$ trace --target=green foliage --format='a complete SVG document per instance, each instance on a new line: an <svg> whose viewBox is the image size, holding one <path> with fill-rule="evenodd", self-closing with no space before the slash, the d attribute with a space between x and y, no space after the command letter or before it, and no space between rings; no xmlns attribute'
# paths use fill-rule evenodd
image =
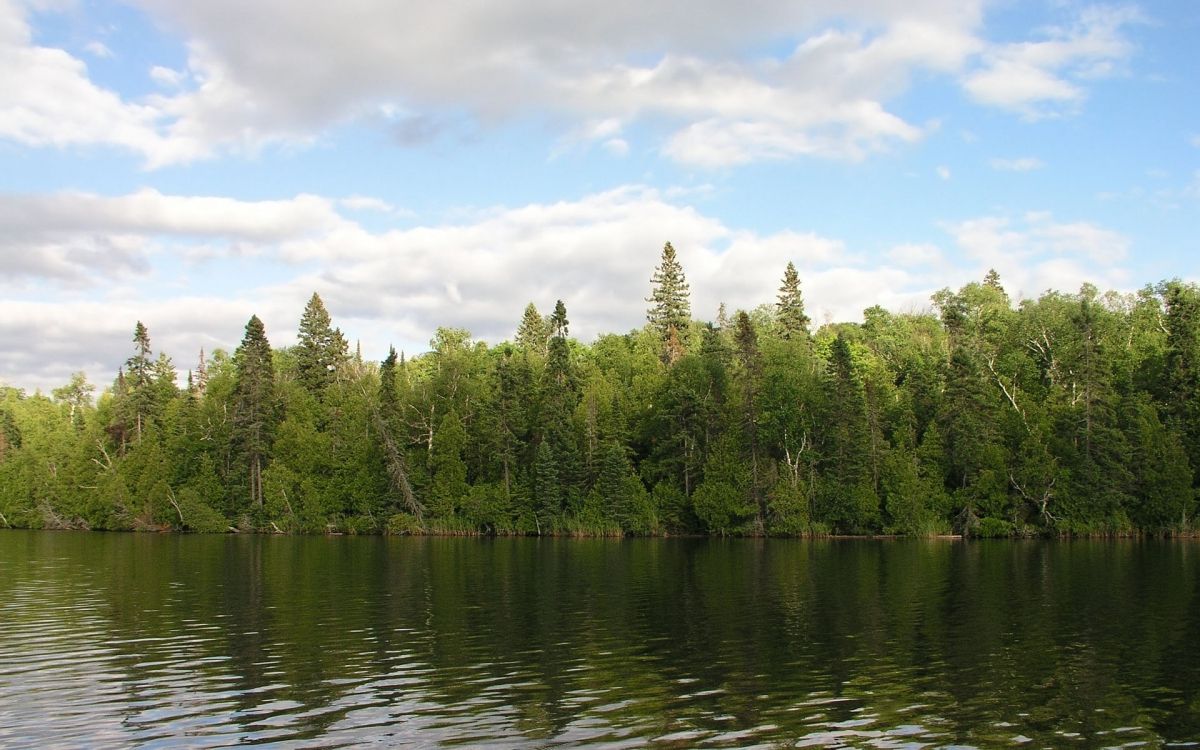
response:
<svg viewBox="0 0 1200 750"><path fill-rule="evenodd" d="M314 292L306 306L299 324L298 341L295 351L295 363L298 379L309 392L320 399L326 387L335 380L340 370L348 360L348 344L340 329L334 328L330 316L318 294Z"/></svg>
<svg viewBox="0 0 1200 750"><path fill-rule="evenodd" d="M779 290L778 301L776 307L776 318L780 331L780 335L786 339L806 338L809 334L808 327L810 320L805 311L800 288L799 276L794 264L789 261L785 270L782 285Z"/></svg>
<svg viewBox="0 0 1200 750"><path fill-rule="evenodd" d="M1011 522L1000 519L990 517L982 519L972 535L982 538L999 538L1013 536L1015 529Z"/></svg>
<svg viewBox="0 0 1200 750"><path fill-rule="evenodd" d="M467 434L456 412L452 409L444 417L434 438L430 461L432 480L428 510L436 517L447 518L457 515L463 504L467 499L470 488L467 482L467 468L462 458L463 451L467 442Z"/></svg>
<svg viewBox="0 0 1200 750"><path fill-rule="evenodd" d="M691 318L690 305L690 292L682 266L677 259L676 251L668 241L662 251L661 260L651 279L653 287L650 297L645 300L652 304L647 313L647 319L660 338L663 361L672 364L681 357L686 346L686 339Z"/></svg>
<svg viewBox="0 0 1200 750"><path fill-rule="evenodd" d="M252 316L247 324L244 337L235 354L236 377L233 398L233 447L245 472L244 486L248 488L248 505L242 508L247 511L251 506L262 508L263 503L263 484L262 473L268 459L276 425L276 408L273 360L263 324L257 316Z"/></svg>
<svg viewBox="0 0 1200 750"><path fill-rule="evenodd" d="M0 526L207 531L238 529L288 533L641 534L820 535L830 533L939 534L954 530L973 535L1194 534L1200 423L1200 291L1176 280L1132 295L1102 294L1088 285L1073 294L1051 292L1013 307L997 276L934 295L939 316L866 309L862 323L827 324L809 335L794 267L786 272L778 303L704 325L690 319L682 271L669 245L657 274L650 325L627 334L605 334L589 346L568 338L567 308L560 300L547 320L528 307L515 343L487 346L462 329L438 328L428 352L408 359L392 349L379 364L346 359L344 339L315 295L306 309L300 346L272 352L261 321L252 317L234 357L216 350L191 373L190 388L180 392L170 356L152 353L146 326L135 326L133 355L98 399L81 372L47 398L0 386Z"/></svg>

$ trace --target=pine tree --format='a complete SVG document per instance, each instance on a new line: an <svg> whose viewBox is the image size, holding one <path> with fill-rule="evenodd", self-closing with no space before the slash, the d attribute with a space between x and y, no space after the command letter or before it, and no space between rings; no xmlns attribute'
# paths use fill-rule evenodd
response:
<svg viewBox="0 0 1200 750"><path fill-rule="evenodd" d="M135 439L140 441L146 422L151 412L154 400L154 395L152 387L154 379L154 364L148 330L141 321L137 321L133 338L136 353L126 361L125 372L125 382L128 396L121 411L127 415L129 424L134 430Z"/></svg>
<svg viewBox="0 0 1200 750"><path fill-rule="evenodd" d="M984 286L998 292L1003 298L1006 304L1009 300L1007 293L1001 283L1000 277L997 271L993 268L988 270L984 278Z"/></svg>
<svg viewBox="0 0 1200 750"><path fill-rule="evenodd" d="M826 385L828 410L826 417L824 464L827 488L824 515L839 530L856 533L868 530L878 519L879 502L871 483L869 426L866 399L862 383L855 370L849 344L840 333L832 344Z"/></svg>
<svg viewBox="0 0 1200 750"><path fill-rule="evenodd" d="M561 339L565 339L568 335L569 329L569 322L566 316L566 309L563 301L560 298L556 303L554 310L550 318L550 332L553 337Z"/></svg>
<svg viewBox="0 0 1200 750"><path fill-rule="evenodd" d="M404 369L404 358L402 353L397 364L397 353L394 347L389 347L389 355L381 363L380 374L379 407L371 410L372 420L382 444L390 491L398 496L406 511L420 523L424 512L422 504L416 499L410 482L408 464L401 445L396 436L400 431L401 398L397 385L397 372Z"/></svg>
<svg viewBox="0 0 1200 750"><path fill-rule="evenodd" d="M751 493L755 501L756 515L756 530L762 533L766 515L766 507L760 484L759 418L757 405L759 383L762 373L762 360L756 332L749 316L744 310L738 310L734 319L737 362L742 394L740 414L741 427L750 456L751 482Z"/></svg>
<svg viewBox="0 0 1200 750"><path fill-rule="evenodd" d="M467 467L461 456L469 438L457 413L452 407L442 421L434 438L430 461L432 477L431 497L428 509L434 517L447 518L454 516L468 495L470 488L467 482Z"/></svg>
<svg viewBox="0 0 1200 750"><path fill-rule="evenodd" d="M647 313L647 319L659 335L663 348L663 361L673 365L682 355L685 349L687 333L691 318L688 286L682 267L676 257L676 252L669 241L664 245L660 263L651 279L654 286L650 297L645 300L652 303Z"/></svg>
<svg viewBox="0 0 1200 750"><path fill-rule="evenodd" d="M314 292L301 317L296 350L296 358L299 380L309 392L318 397L322 396L325 389L336 378L338 370L348 361L348 344L340 329L333 328L330 316L318 294Z"/></svg>
<svg viewBox="0 0 1200 750"><path fill-rule="evenodd" d="M176 382L177 374L171 359L167 354L161 352L155 362L153 371L154 375L154 404L157 411L162 409L172 399L178 395L178 388Z"/></svg>
<svg viewBox="0 0 1200 750"><path fill-rule="evenodd" d="M568 328L565 305L559 299L552 317L553 336L550 341L547 363L541 387L539 410L541 442L547 446L556 465L555 478L559 486L557 497L565 501L574 501L576 487L582 476L581 459L573 428L572 419L577 400L577 385L566 337Z"/></svg>
<svg viewBox="0 0 1200 750"><path fill-rule="evenodd" d="M396 373L398 356L394 346L389 346L389 354L380 364L380 395L379 400L381 413L387 425L391 427L400 410L399 397L396 384Z"/></svg>
<svg viewBox="0 0 1200 750"><path fill-rule="evenodd" d="M538 447L534 464L532 488L537 529L539 534L553 531L555 522L562 510L562 492L554 452L547 441L543 440Z"/></svg>
<svg viewBox="0 0 1200 750"><path fill-rule="evenodd" d="M542 356L547 355L547 349L549 333L546 323L534 304L530 302L526 307L516 334L516 344L524 351Z"/></svg>
<svg viewBox="0 0 1200 750"><path fill-rule="evenodd" d="M233 439L243 465L247 469L249 502L260 509L263 504L262 474L269 456L276 420L274 371L271 349L261 320L253 315L246 326L244 338L235 353L235 370L233 430Z"/></svg>
<svg viewBox="0 0 1200 750"><path fill-rule="evenodd" d="M1180 432L1193 470L1197 472L1194 482L1200 483L1200 287L1175 280L1165 283L1160 289L1166 309L1167 346L1165 368L1165 396L1167 411L1173 426Z"/></svg>
<svg viewBox="0 0 1200 750"><path fill-rule="evenodd" d="M195 373L195 380L194 382L195 394L198 398L202 398L205 394L208 384L209 379L208 368L206 358L205 351L202 347L199 352L198 364Z"/></svg>
<svg viewBox="0 0 1200 750"><path fill-rule="evenodd" d="M786 339L804 338L809 335L808 326L811 319L806 315L800 288L799 276L793 263L788 261L782 285L779 290L777 306L777 321L780 327L782 337Z"/></svg>

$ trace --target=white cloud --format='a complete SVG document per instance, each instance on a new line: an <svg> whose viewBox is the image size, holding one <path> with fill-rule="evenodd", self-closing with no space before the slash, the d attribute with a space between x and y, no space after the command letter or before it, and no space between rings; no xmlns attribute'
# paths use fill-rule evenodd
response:
<svg viewBox="0 0 1200 750"><path fill-rule="evenodd" d="M955 247L944 252L934 245L900 245L874 259L834 238L796 230L764 234L732 226L689 205L687 194L629 186L566 201L475 211L449 223L373 232L340 214L341 201L314 196L255 202L216 197L167 196L149 190L112 198L78 193L0 197L0 225L13 228L0 250L9 263L35 261L20 271L32 292L10 273L0 285L0 379L17 385L52 387L82 367L105 383L129 354L129 333L136 319L149 325L155 345L186 366L200 347L235 346L250 313L261 315L274 345L292 344L301 309L312 290L319 292L350 339L361 339L367 357L378 357L391 342L411 352L423 349L438 325L460 326L491 342L510 337L528 300L547 311L559 297L569 306L573 333L586 340L603 331L619 332L643 325L650 276L665 240L675 244L690 283L696 318L712 317L721 301L736 309L772 303L787 261L798 265L809 312L817 320L858 320L864 308L877 303L896 310L923 309L932 290L980 278L988 267L997 267L1011 292L1033 295L1048 287L1071 290L1084 280L1115 287L1125 283L1126 238L1088 222L1060 222L1044 212L1016 218L986 216L946 225ZM196 290L226 288L230 277L244 279L236 289L206 296ZM193 258L207 258L211 265L188 267ZM106 282L81 288L79 277ZM47 332L31 340L29 330Z"/></svg>
<svg viewBox="0 0 1200 750"><path fill-rule="evenodd" d="M939 178L945 181L950 179L952 175L950 169L946 166L940 164L935 171Z"/></svg>
<svg viewBox="0 0 1200 750"><path fill-rule="evenodd" d="M940 248L935 245L927 243L920 244L903 244L895 246L888 251L886 257L892 262L905 267L929 265L940 262L943 258L943 254Z"/></svg>
<svg viewBox="0 0 1200 750"><path fill-rule="evenodd" d="M519 0L498 7L439 2L418 7L380 3L349 12L324 2L140 0L154 22L184 38L188 54L184 71L154 65L148 75L165 91L133 102L91 82L85 63L63 51L35 45L23 4L0 0L0 78L18 83L0 93L0 136L31 146L114 145L140 154L151 168L229 153L252 154L271 144L309 145L328 128L354 120L378 121L402 143L423 143L448 130L460 131L514 117L546 118L565 127L557 151L593 141L619 157L630 148L622 129L634 121L652 123L665 156L696 167L726 167L753 161L815 156L856 160L915 141L935 126L910 123L888 106L921 74L957 76L974 99L1037 117L1081 102L1087 80L1113 74L1133 49L1120 32L1138 17L1128 10L1086 9L1072 27L1046 29L1039 40L990 46L982 36L983 0L883 0L725 3L652 4L623 0L588 7ZM783 39L792 49L748 58L745 50L777 47Z"/></svg>
<svg viewBox="0 0 1200 750"><path fill-rule="evenodd" d="M1033 157L1019 157L1010 159L998 158L994 158L989 161L990 166L994 169L999 171L1026 172L1037 170L1042 168L1046 165L1040 159Z"/></svg>
<svg viewBox="0 0 1200 750"><path fill-rule="evenodd" d="M994 268L1000 272L1009 291L1020 296L1033 297L1050 288L1067 291L1077 289L1083 282L1092 282L1103 288L1121 288L1128 283L1129 272L1118 264L1127 257L1131 241L1120 233L1086 222L1059 223L1047 212L1030 212L1019 220L1003 216L986 216L942 226L953 237L960 252L979 269Z"/></svg>
<svg viewBox="0 0 1200 750"><path fill-rule="evenodd" d="M385 116L402 141L414 126L425 141L465 111L478 124L533 114L582 123L588 137L620 156L629 146L621 127L636 118L668 128L665 154L698 166L723 166L753 160L815 155L854 159L919 138L922 130L887 109L889 101L904 92L916 71L955 74L980 47L981 0L863 1L849 5L833 0L793 4L755 0L748 6L706 0L698 4L647 4L627 0L586 7L522 0L499 7L434 4L418 8L384 4L347 11L323 3L281 5L275 2L142 0L155 22L187 40L187 70L152 67L148 75L169 92L132 102L91 82L84 64L64 51L35 45L22 4L0 0L8 31L0 41L0 76L19 83L0 96L0 135L27 145L79 146L107 143L141 153L150 167L190 161L222 152L252 153L271 143L307 144L329 126L386 112L406 113L400 120ZM746 59L744 51L783 38L795 40L791 55Z"/></svg>
<svg viewBox="0 0 1200 750"><path fill-rule="evenodd" d="M211 254L213 240L225 240L229 252L239 252L239 242L259 245L328 231L343 221L326 199L305 195L283 201L241 201L220 197L166 196L150 189L123 196L107 197L84 193L62 193L50 195L0 194L0 253L5 259L5 280L0 286L50 280L79 287L149 274L152 254L158 250L164 237L176 242L188 239L208 240L207 248L188 248L193 257L206 250Z"/></svg>
<svg viewBox="0 0 1200 750"><path fill-rule="evenodd" d="M149 155L161 152L166 144L156 129L160 113L152 106L126 102L113 92L94 85L89 78L86 64L63 50L34 44L32 31L23 13L24 6L14 4L13 0L0 0L0 77L5 83L0 89L0 137L27 146L67 146L112 145Z"/></svg>
<svg viewBox="0 0 1200 750"><path fill-rule="evenodd" d="M391 204L381 199L374 197L358 195L353 195L341 199L337 202L344 208L354 211L371 211L381 213L392 213L396 211L395 207Z"/></svg>
<svg viewBox="0 0 1200 750"><path fill-rule="evenodd" d="M611 155L617 157L623 157L628 155L630 147L627 141L621 138L615 138L605 141L603 144L604 149Z"/></svg>
<svg viewBox="0 0 1200 750"><path fill-rule="evenodd" d="M162 66L156 65L151 67L149 74L150 78L157 84L165 88L172 89L180 87L186 78L185 74L180 71Z"/></svg>
<svg viewBox="0 0 1200 750"><path fill-rule="evenodd" d="M85 45L85 51L97 58L110 58L114 57L113 51L107 45L97 40L92 41Z"/></svg>
<svg viewBox="0 0 1200 750"><path fill-rule="evenodd" d="M1044 40L1018 42L992 46L984 55L984 67L967 73L963 85L970 96L981 103L1015 111L1030 119L1068 113L1077 109L1086 96L1084 82L1113 75L1132 54L1133 46L1123 35L1124 27L1142 20L1141 15L1132 7L1114 8L1101 6L1083 9L1076 23L1069 27L1052 27L1043 31Z"/></svg>

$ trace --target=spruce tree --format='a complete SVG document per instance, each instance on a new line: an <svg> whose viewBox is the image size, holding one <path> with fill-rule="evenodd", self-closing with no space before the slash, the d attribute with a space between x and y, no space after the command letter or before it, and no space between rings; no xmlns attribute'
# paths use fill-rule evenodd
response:
<svg viewBox="0 0 1200 750"><path fill-rule="evenodd" d="M248 498L252 506L261 508L263 504L262 474L270 452L276 420L274 372L271 349L261 320L256 316L252 316L246 326L244 338L235 353L235 371L233 429L233 441L242 465L248 473Z"/></svg>
<svg viewBox="0 0 1200 750"><path fill-rule="evenodd" d="M128 426L133 428L136 441L140 441L144 428L152 410L155 395L152 388L154 380L154 362L147 328L141 321L137 321L133 338L135 353L126 362L125 370L126 374L125 381L127 392L127 398L118 411L128 418Z"/></svg>
<svg viewBox="0 0 1200 750"><path fill-rule="evenodd" d="M1172 425L1181 435L1193 470L1198 472L1194 481L1200 485L1200 287L1174 280L1159 287L1165 303L1165 326L1167 330L1167 344L1164 373L1166 410Z"/></svg>
<svg viewBox="0 0 1200 750"><path fill-rule="evenodd" d="M556 520L561 513L563 500L555 454L548 442L544 439L538 446L533 469L532 486L536 526L538 534L553 532Z"/></svg>
<svg viewBox="0 0 1200 750"><path fill-rule="evenodd" d="M549 335L547 324L532 301L526 307L516 334L516 344L524 351L544 356L546 355Z"/></svg>
<svg viewBox="0 0 1200 750"><path fill-rule="evenodd" d="M654 286L650 297L645 300L652 303L647 313L647 319L659 335L663 348L662 356L665 363L674 364L682 355L685 349L687 333L691 318L688 286L682 267L670 242L664 245L660 263L650 281Z"/></svg>
<svg viewBox="0 0 1200 750"><path fill-rule="evenodd" d="M783 338L788 339L804 338L809 335L808 326L811 319L806 315L800 289L799 277L793 262L788 262L785 272L782 285L779 290L777 306L777 320Z"/></svg>
<svg viewBox="0 0 1200 750"><path fill-rule="evenodd" d="M379 396L380 410L387 425L391 427L400 410L399 398L396 383L396 372L398 356L394 346L389 346L389 354L380 364L380 389Z"/></svg>
<svg viewBox="0 0 1200 750"><path fill-rule="evenodd" d="M565 339L568 335L569 331L569 321L566 316L566 309L563 301L560 298L556 303L554 310L550 318L550 332L553 337L561 339Z"/></svg>
<svg viewBox="0 0 1200 750"><path fill-rule="evenodd" d="M202 347L199 352L198 364L195 373L194 387L196 396L202 398L205 394L209 380L208 367L206 359L205 351Z"/></svg>
<svg viewBox="0 0 1200 750"><path fill-rule="evenodd" d="M832 343L826 384L828 411L825 416L824 451L824 465L826 484L824 515L839 531L857 533L869 530L878 519L879 502L871 483L869 429L866 400L862 382L855 370L849 344L840 333Z"/></svg>
<svg viewBox="0 0 1200 750"><path fill-rule="evenodd" d="M737 362L742 395L740 420L746 446L750 453L751 491L756 509L756 531L762 533L766 515L765 499L761 491L759 471L760 457L758 399L759 382L762 375L762 359L756 332L749 316L744 310L738 310L734 319Z"/></svg>
<svg viewBox="0 0 1200 750"><path fill-rule="evenodd" d="M570 502L576 501L575 492L582 475L581 460L572 422L573 413L577 403L577 384L570 357L570 350L566 338L568 325L565 306L559 299L552 317L553 336L550 342L546 369L543 374L539 408L541 442L547 445L556 464L555 479L559 485L558 498Z"/></svg>
<svg viewBox="0 0 1200 750"><path fill-rule="evenodd" d="M306 306L300 321L296 354L296 360L299 380L309 392L318 397L322 396L325 389L336 378L338 370L348 361L348 344L340 329L333 328L330 316L318 294L314 292Z"/></svg>
<svg viewBox="0 0 1200 750"><path fill-rule="evenodd" d="M430 460L432 479L428 511L437 518L452 518L464 502L470 490L467 480L467 467L462 458L469 438L455 409L451 408L442 421L434 437Z"/></svg>

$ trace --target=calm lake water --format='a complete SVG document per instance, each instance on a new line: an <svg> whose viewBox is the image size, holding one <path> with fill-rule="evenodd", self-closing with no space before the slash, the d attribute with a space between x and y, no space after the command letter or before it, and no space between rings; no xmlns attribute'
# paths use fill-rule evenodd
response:
<svg viewBox="0 0 1200 750"><path fill-rule="evenodd" d="M257 743L281 746L742 747L1103 746L1200 741L1200 543L1052 542L657 540L628 541L235 537L0 531L0 747L209 747Z"/></svg>

